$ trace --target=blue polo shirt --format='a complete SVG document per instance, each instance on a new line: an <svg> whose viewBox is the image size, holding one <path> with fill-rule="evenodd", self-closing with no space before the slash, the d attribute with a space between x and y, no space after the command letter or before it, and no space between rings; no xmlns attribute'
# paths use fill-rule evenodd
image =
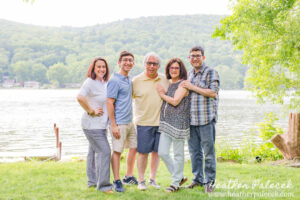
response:
<svg viewBox="0 0 300 200"><path fill-rule="evenodd" d="M115 115L116 123L119 124L129 124L132 120L132 82L130 76L126 77L118 73L114 73L114 76L108 81L107 88L107 97L115 99Z"/></svg>

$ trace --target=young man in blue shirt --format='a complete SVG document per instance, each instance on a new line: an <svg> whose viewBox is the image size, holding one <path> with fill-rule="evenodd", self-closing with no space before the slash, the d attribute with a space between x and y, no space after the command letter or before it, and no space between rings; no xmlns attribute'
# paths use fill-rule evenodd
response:
<svg viewBox="0 0 300 200"><path fill-rule="evenodd" d="M134 65L134 57L132 53L125 51L120 53L118 64L120 68L119 72L114 74L114 75L109 81L107 87L107 107L110 123L110 130L112 137L112 149L113 151L111 161L114 178L114 187L117 192L124 192L125 190L120 179L119 175L120 165L120 161L121 155L124 149L130 147L127 156L127 170L126 175L123 180L123 184L137 184L137 180L133 175L133 171L136 155L137 142L135 126L132 122L132 82L129 76L130 71Z"/></svg>

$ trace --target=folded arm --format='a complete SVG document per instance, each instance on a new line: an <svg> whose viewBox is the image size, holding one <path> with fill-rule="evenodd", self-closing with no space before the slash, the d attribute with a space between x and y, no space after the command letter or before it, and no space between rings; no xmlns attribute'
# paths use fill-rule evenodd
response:
<svg viewBox="0 0 300 200"><path fill-rule="evenodd" d="M158 92L161 98L168 103L174 106L176 106L180 103L183 98L183 97L187 96L189 92L188 91L188 90L182 87L178 87L176 91L175 92L174 97L167 96L165 93L165 91L162 86L158 84L157 89Z"/></svg>
<svg viewBox="0 0 300 200"><path fill-rule="evenodd" d="M190 81L183 81L181 84L181 86L187 89L195 92L206 97L215 98L217 97L217 93L210 89L202 88L192 84Z"/></svg>

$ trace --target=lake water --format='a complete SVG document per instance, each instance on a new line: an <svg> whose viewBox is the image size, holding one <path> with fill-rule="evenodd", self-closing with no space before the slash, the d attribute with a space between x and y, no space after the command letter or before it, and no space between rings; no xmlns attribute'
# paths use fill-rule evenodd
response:
<svg viewBox="0 0 300 200"><path fill-rule="evenodd" d="M0 162L15 160L23 160L23 156L43 155L41 156L52 155L56 152L56 141L53 129L53 124L56 123L60 130L60 139L62 142L62 154L63 158L75 156L85 156L87 152L87 148L88 144L80 126L80 121L83 110L76 101L77 89L55 89L51 90L17 89L0 89ZM217 141L227 140L234 146L238 146L241 141L248 137L250 128L254 126L255 123L263 121L265 112L273 112L279 114L282 106L271 104L258 105L253 97L252 99L249 91L225 91L220 91L219 114L218 122L216 126L217 132ZM288 116L276 123L286 130L288 125Z"/></svg>

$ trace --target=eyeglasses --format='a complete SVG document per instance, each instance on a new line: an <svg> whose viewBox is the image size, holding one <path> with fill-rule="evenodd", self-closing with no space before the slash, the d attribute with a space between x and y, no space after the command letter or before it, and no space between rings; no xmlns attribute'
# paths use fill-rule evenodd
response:
<svg viewBox="0 0 300 200"><path fill-rule="evenodd" d="M160 65L158 64L160 63L152 62L146 62L147 65L152 66L150 65L156 66Z"/></svg>
<svg viewBox="0 0 300 200"><path fill-rule="evenodd" d="M194 58L198 59L202 57L204 57L200 54L195 54L197 55L190 55L189 57L193 59Z"/></svg>
<svg viewBox="0 0 300 200"><path fill-rule="evenodd" d="M171 67L168 69L173 70L179 70L181 68L179 67Z"/></svg>
<svg viewBox="0 0 300 200"><path fill-rule="evenodd" d="M120 61L125 62L130 62L130 63L134 61L133 59L123 59Z"/></svg>

